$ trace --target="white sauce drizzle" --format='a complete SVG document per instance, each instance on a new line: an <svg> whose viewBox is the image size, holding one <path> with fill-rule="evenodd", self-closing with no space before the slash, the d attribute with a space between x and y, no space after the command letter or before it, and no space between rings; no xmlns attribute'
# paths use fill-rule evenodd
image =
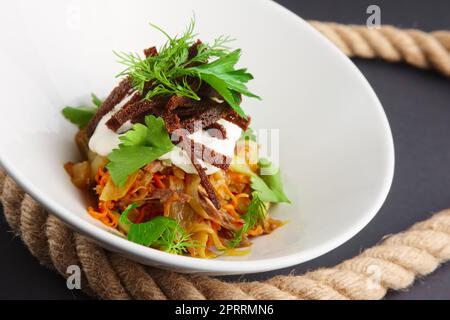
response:
<svg viewBox="0 0 450 320"><path fill-rule="evenodd" d="M199 130L189 135L188 137L197 143L203 144L213 150L229 157L233 157L234 153L234 149L237 141L240 137L242 133L241 128L234 124L223 119L216 121L226 129L226 139L220 139L212 137L207 131ZM192 164L188 154L178 146L175 146L172 151L160 157L159 160L170 160L170 162L187 173L192 174L198 174L195 168ZM210 175L220 170L220 169L199 159L199 163L206 169L206 174Z"/></svg>
<svg viewBox="0 0 450 320"><path fill-rule="evenodd" d="M126 97L109 112L102 117L97 126L89 141L89 149L93 151L102 156L107 156L115 148L120 144L120 139L119 141L120 134L117 133L111 130L106 126L106 122L118 111L129 101L132 95ZM131 123L127 122L119 128L118 132L124 132L131 128Z"/></svg>
<svg viewBox="0 0 450 320"><path fill-rule="evenodd" d="M106 126L106 122L114 115L114 113L121 109L131 96L129 96L121 101L114 109L102 117L89 141L89 146L90 150L102 156L107 156L111 153L113 149L118 148L120 141L119 137L133 126L129 121L123 124L117 133L113 131ZM201 130L196 131L188 136L197 143L204 144L213 150L229 157L233 157L235 145L242 133L241 128L234 124L223 119L216 121L221 124L226 130L226 139L219 139L211 136L208 132ZM189 174L198 174L195 168L192 164L187 152L183 150L179 147L175 146L171 151L161 156L159 159L173 164ZM220 170L220 169L212 165L199 160L200 164L206 169L206 174L210 175Z"/></svg>

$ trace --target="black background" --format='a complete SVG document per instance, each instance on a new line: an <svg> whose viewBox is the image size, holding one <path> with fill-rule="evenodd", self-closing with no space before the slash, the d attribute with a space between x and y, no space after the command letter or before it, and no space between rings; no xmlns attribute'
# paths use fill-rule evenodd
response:
<svg viewBox="0 0 450 320"><path fill-rule="evenodd" d="M435 212L450 206L450 99L449 80L433 72L421 71L402 64L390 64L380 61L367 61L356 59L355 62L367 78L378 95L386 111L392 129L396 151L396 167L393 185L386 202L373 221L356 236L345 244L325 255L311 261L292 268L262 274L248 275L242 279L263 279L275 274L286 274L294 270L297 275L318 267L332 266L359 253L362 249L376 244L384 235L402 231L417 221L425 219ZM446 0L395 0L376 1L356 0L282 0L277 1L304 18L345 23L364 24L367 18L366 10L369 5L376 4L380 6L382 23L408 28L418 28L429 31L440 29L450 30L450 1ZM41 266L29 253L20 240L12 236L1 214L0 223L0 299L82 299L86 297L82 292L67 289L61 277ZM431 275L418 281L407 291L389 293L386 299L450 299L450 264L446 264ZM225 277L233 280L237 277Z"/></svg>

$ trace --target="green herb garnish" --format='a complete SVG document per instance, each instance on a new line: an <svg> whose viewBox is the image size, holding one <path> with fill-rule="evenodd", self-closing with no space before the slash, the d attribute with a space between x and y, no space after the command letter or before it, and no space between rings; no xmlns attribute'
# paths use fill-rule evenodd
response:
<svg viewBox="0 0 450 320"><path fill-rule="evenodd" d="M259 167L265 171L263 175L259 175L250 170L250 169L243 159L239 164L237 160L238 159L234 158L230 167L234 171L239 172L250 176L251 184L252 189L258 192L258 196L262 201L276 203L285 202L290 203L290 201L285 194L281 180L281 174L279 169L274 167L272 163L266 159L260 159L258 163Z"/></svg>
<svg viewBox="0 0 450 320"><path fill-rule="evenodd" d="M248 127L247 130L242 133L241 138L242 139L247 141L248 140L255 142L256 142L256 136L252 128L250 127Z"/></svg>
<svg viewBox="0 0 450 320"><path fill-rule="evenodd" d="M193 18L186 31L180 36L171 37L162 29L152 24L151 26L162 32L167 37L167 41L158 51L157 55L144 58L135 53L115 52L121 63L128 67L117 76L131 76L135 89L143 93L149 83L153 85L152 89L145 93L145 98L150 100L157 95L174 95L188 97L197 100L201 100L196 91L197 87L193 88L189 82L189 78L195 77L207 83L216 90L239 115L246 117L240 105L239 93L251 97L261 99L248 90L245 84L254 77L244 69L234 69L240 57L240 48L231 52L226 45L232 40L228 37L222 36L214 40L212 44L202 43L197 46L197 54L189 58L189 48L195 43L194 38L198 35L194 33L195 22ZM216 60L208 62L211 58Z"/></svg>
<svg viewBox="0 0 450 320"><path fill-rule="evenodd" d="M241 229L237 232L235 234L233 239L229 241L228 246L230 248L236 247L242 240L243 235L260 223L264 220L267 212L267 208L265 202L277 203L284 202L290 203L290 201L285 194L282 186L280 170L274 167L272 163L266 159L263 158L259 160L258 165L261 169L265 170L266 175L258 175L252 171L250 169L246 163L237 163L236 157L231 164L231 170L250 176L251 187L254 191L252 193L252 199L248 207L246 214L242 216L244 223Z"/></svg>
<svg viewBox="0 0 450 320"><path fill-rule="evenodd" d="M76 125L81 129L85 127L96 113L97 109L102 103L100 99L93 93L91 94L92 100L93 105L94 103L94 107L88 107L84 106L80 107L75 107L67 106L62 110L63 116L67 119L72 123Z"/></svg>
<svg viewBox="0 0 450 320"><path fill-rule="evenodd" d="M287 197L285 193L282 185L280 169L274 167L272 163L266 159L260 159L258 164L260 168L265 171L265 174L259 175L253 174L251 178L251 186L253 190L257 191L260 199L267 202L278 203L283 202L290 203L290 201Z"/></svg>
<svg viewBox="0 0 450 320"><path fill-rule="evenodd" d="M97 108L101 106L102 102L94 93L91 93L91 96L92 102Z"/></svg>
<svg viewBox="0 0 450 320"><path fill-rule="evenodd" d="M153 161L164 154L172 150L174 146L171 141L168 133L166 129L162 118L157 118L152 115L145 116L145 124L134 124L132 128L120 137L121 143L118 148L113 150L108 157L109 162L106 166L111 175L111 177L115 184L120 187L124 185L130 175L145 165Z"/></svg>
<svg viewBox="0 0 450 320"><path fill-rule="evenodd" d="M237 246L242 241L243 235L247 233L251 229L255 227L258 223L262 223L266 216L267 208L263 201L259 198L258 192L254 191L252 193L252 199L248 207L246 214L242 216L244 223L240 230L234 235L233 239L228 242L228 248L233 248Z"/></svg>
<svg viewBox="0 0 450 320"><path fill-rule="evenodd" d="M130 241L146 246L153 247L170 253L181 254L186 252L189 247L196 247L196 242L189 240L190 235L186 233L184 229L174 219L163 216L158 216L144 223L135 224L128 219L128 214L134 209L139 207L134 203L128 206L120 216L120 222L131 226L127 236Z"/></svg>

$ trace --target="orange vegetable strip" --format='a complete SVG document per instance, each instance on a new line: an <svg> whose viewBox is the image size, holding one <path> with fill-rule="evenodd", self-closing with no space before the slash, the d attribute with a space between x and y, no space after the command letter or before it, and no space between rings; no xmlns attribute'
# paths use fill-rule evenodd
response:
<svg viewBox="0 0 450 320"><path fill-rule="evenodd" d="M162 189L166 188L166 187L162 181L160 181L166 177L164 175L160 175L156 173L154 173L153 176L153 178L155 182L155 184L158 188Z"/></svg>

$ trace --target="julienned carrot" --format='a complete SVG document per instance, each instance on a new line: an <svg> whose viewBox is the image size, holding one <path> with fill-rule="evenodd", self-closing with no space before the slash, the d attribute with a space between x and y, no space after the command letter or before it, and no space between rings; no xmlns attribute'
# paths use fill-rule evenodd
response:
<svg viewBox="0 0 450 320"><path fill-rule="evenodd" d="M101 222L110 227L115 228L117 227L118 222L116 217L109 209L105 208L100 208L99 211L94 210L92 207L88 207L88 213L94 218L101 221Z"/></svg>
<svg viewBox="0 0 450 320"><path fill-rule="evenodd" d="M100 185L100 181L102 177L103 173L103 169L102 167L98 167L97 174L96 172L95 180L98 186L99 183Z"/></svg>
<svg viewBox="0 0 450 320"><path fill-rule="evenodd" d="M241 173L233 172L228 172L228 174L231 180L238 183L244 183L246 184L250 182L250 178L246 175Z"/></svg>
<svg viewBox="0 0 450 320"><path fill-rule="evenodd" d="M165 184L160 180L164 179L166 177L165 175L161 175L157 173L154 173L153 175L153 179L157 188L164 189L166 188Z"/></svg>
<svg viewBox="0 0 450 320"><path fill-rule="evenodd" d="M236 212L235 208L236 207L231 204L225 204L227 205L223 205L223 208L227 210L227 212L231 214L232 216L236 218L240 218L240 215Z"/></svg>

